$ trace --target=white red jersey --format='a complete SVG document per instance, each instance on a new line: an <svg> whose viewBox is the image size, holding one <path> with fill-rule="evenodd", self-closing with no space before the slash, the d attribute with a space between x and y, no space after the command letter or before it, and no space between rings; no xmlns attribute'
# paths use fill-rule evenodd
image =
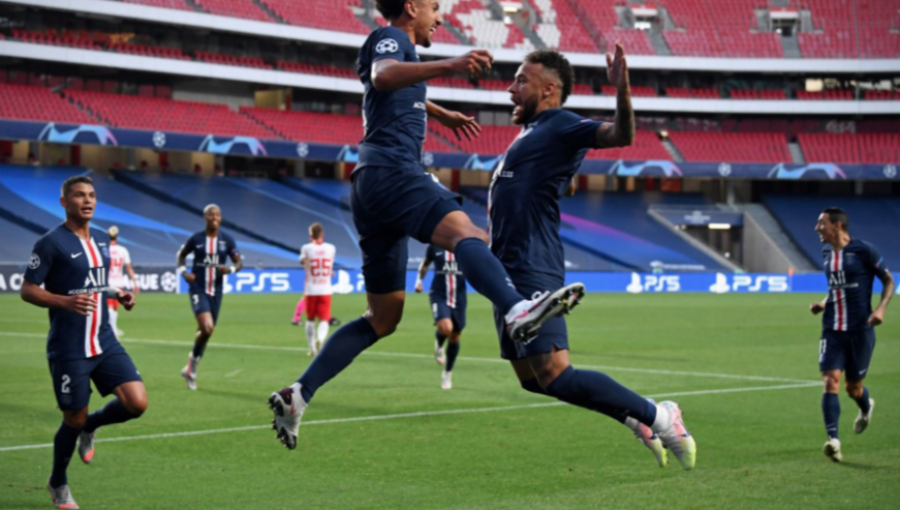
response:
<svg viewBox="0 0 900 510"><path fill-rule="evenodd" d="M114 287L122 289L125 283L124 266L131 264L130 254L127 248L112 242L110 248L109 284Z"/></svg>
<svg viewBox="0 0 900 510"><path fill-rule="evenodd" d="M333 266L336 250L335 246L329 243L321 242L323 243L310 243L306 244L301 248L300 257L301 265L304 260L308 261L308 266L309 270L306 276L306 284L305 295L312 296L332 295L332 284Z"/></svg>

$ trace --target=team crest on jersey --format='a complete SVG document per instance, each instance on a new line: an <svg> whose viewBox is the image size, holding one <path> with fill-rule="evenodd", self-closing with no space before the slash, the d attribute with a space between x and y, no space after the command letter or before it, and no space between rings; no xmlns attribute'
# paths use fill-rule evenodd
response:
<svg viewBox="0 0 900 510"><path fill-rule="evenodd" d="M220 251L224 251L226 248L226 244L224 241L220 241L219 244L219 249Z"/></svg>
<svg viewBox="0 0 900 510"><path fill-rule="evenodd" d="M378 54L394 53L399 49L399 45L396 40L392 39L383 39L376 45L375 50Z"/></svg>
<svg viewBox="0 0 900 510"><path fill-rule="evenodd" d="M36 253L32 253L29 264L29 269L34 270L40 267L41 262L40 258Z"/></svg>

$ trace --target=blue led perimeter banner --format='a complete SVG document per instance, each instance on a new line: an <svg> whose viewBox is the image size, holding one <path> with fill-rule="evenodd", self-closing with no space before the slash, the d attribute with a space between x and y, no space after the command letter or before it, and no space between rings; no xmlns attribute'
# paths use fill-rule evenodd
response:
<svg viewBox="0 0 900 510"><path fill-rule="evenodd" d="M0 138L68 144L85 144L118 147L145 148L163 151L184 151L290 159L304 159L355 163L359 159L356 145L339 146L322 144L258 139L254 137L201 135L170 132L111 128L101 125L78 125L4 120L0 119ZM703 163L680 163L662 160L635 161L591 160L584 161L579 172L589 174L605 174L623 177L636 176L648 176L674 178L691 177L797 180L900 180L897 173L898 162L882 165L839 165L831 163L787 164ZM489 171L495 169L500 159L498 155L491 155L425 152L422 162L427 166Z"/></svg>
<svg viewBox="0 0 900 510"><path fill-rule="evenodd" d="M567 282L583 282L588 292L619 293L677 293L681 292L726 294L731 293L819 293L824 297L827 292L826 278L822 273L807 273L790 276L785 274L681 273L571 272L567 276ZM303 293L305 277L302 269L245 269L234 275L226 275L224 289L226 293ZM188 293L188 288L183 279L177 276L173 268L147 267L134 267L141 292ZM333 290L336 294L365 293L365 283L360 270L337 270L333 278ZM0 292L20 292L26 267L22 265L0 265ZM407 271L407 292L413 293L417 271ZM426 292L430 287L432 272L424 280ZM876 279L875 292L881 293L881 283ZM124 288L131 289L134 285L128 280ZM895 280L900 282L900 273L895 273Z"/></svg>

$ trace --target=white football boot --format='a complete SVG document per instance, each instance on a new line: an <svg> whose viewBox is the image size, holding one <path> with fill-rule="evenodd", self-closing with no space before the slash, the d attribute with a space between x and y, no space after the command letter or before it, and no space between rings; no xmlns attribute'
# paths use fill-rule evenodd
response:
<svg viewBox="0 0 900 510"><path fill-rule="evenodd" d="M199 360L194 358L192 353L189 353L187 365L181 370L181 375L185 380L188 389L193 391L197 389L197 385L196 383Z"/></svg>
<svg viewBox="0 0 900 510"><path fill-rule="evenodd" d="M78 451L80 457L85 464L90 464L95 452L94 444L96 431L89 433L82 431L79 436Z"/></svg>
<svg viewBox="0 0 900 510"><path fill-rule="evenodd" d="M47 489L51 496L53 504L57 509L77 510L80 508L75 501L67 484L53 489L48 479Z"/></svg>
<svg viewBox="0 0 900 510"><path fill-rule="evenodd" d="M654 455L659 466L663 468L667 466L668 460L667 452L658 434L652 431L652 429L633 418L629 417L625 423L632 431L637 439L643 443Z"/></svg>
<svg viewBox="0 0 900 510"><path fill-rule="evenodd" d="M867 428L871 420L875 404L874 399L869 398L869 409L868 413L863 413L861 409L858 415L854 422L854 431L856 434L860 434L864 432Z"/></svg>
<svg viewBox="0 0 900 510"><path fill-rule="evenodd" d="M823 453L829 458L833 461L838 463L842 461L841 444L838 438L830 438L825 444L823 448Z"/></svg>
<svg viewBox="0 0 900 510"><path fill-rule="evenodd" d="M657 433L664 447L676 456L685 470L691 470L695 467L697 449L695 440L685 426L680 408L675 402L665 401L657 404L658 409L663 408L668 415L667 423L662 423L659 428L653 427Z"/></svg>
<svg viewBox="0 0 900 510"><path fill-rule="evenodd" d="M269 405L275 415L271 426L277 433L277 437L285 447L292 450L296 448L299 428L302 416L308 404L303 398L300 392L301 384L295 383L290 386L272 394L268 400Z"/></svg>
<svg viewBox="0 0 900 510"><path fill-rule="evenodd" d="M448 390L452 389L452 372L443 371L442 376L442 381L441 388L444 390Z"/></svg>
<svg viewBox="0 0 900 510"><path fill-rule="evenodd" d="M533 338L544 323L554 317L569 313L573 308L579 304L585 293L584 285L580 283L575 283L563 287L552 292L547 292L535 299L522 301L516 304L505 316L506 332L513 341L528 342Z"/></svg>

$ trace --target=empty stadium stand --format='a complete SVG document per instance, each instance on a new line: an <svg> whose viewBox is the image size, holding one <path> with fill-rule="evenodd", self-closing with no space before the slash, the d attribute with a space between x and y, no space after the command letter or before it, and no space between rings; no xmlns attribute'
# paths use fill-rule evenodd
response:
<svg viewBox="0 0 900 510"><path fill-rule="evenodd" d="M664 0L658 4L666 7L677 29L664 31L663 36L674 55L688 56L747 57L778 58L783 56L782 48L777 33L757 33L755 29L756 17L753 9L760 6L760 2L755 0Z"/></svg>
<svg viewBox="0 0 900 510"><path fill-rule="evenodd" d="M900 134L890 133L833 134L829 133L800 133L798 137L806 162L828 162L854 164L869 164L890 163L900 161Z"/></svg>
<svg viewBox="0 0 900 510"><path fill-rule="evenodd" d="M130 248L135 265L172 265L174 255L185 239L195 232L204 229L202 216L160 201L101 175L93 176L98 202L92 226L103 231L114 223L122 230L121 242ZM3 165L0 169L0 214L8 219L10 215L16 216L20 227L24 224L32 225L32 236L24 249L29 250L38 236L65 220L65 213L58 203L60 184L70 176L88 173L84 168L50 168L40 169ZM259 242L232 230L223 229L235 237L249 265L281 266L295 259L295 253Z"/></svg>
<svg viewBox="0 0 900 510"><path fill-rule="evenodd" d="M253 0L194 0L197 5L206 11L212 14L248 19L248 20L270 22L271 18L254 4Z"/></svg>
<svg viewBox="0 0 900 510"><path fill-rule="evenodd" d="M56 122L78 124L95 122L77 107L44 87L0 83L0 118L22 120Z"/></svg>
<svg viewBox="0 0 900 510"><path fill-rule="evenodd" d="M123 2L148 6L172 9L185 10L194 10L183 0L122 0Z"/></svg>
<svg viewBox="0 0 900 510"><path fill-rule="evenodd" d="M797 91L797 100L853 100L853 92L849 90L842 90L831 89L817 92Z"/></svg>
<svg viewBox="0 0 900 510"><path fill-rule="evenodd" d="M685 160L691 162L759 162L768 163L791 162L792 160L785 137L779 133L739 133L705 132L676 132L669 132L669 137L681 153Z"/></svg>
<svg viewBox="0 0 900 510"><path fill-rule="evenodd" d="M263 69L272 69L272 66L266 63L262 58L256 57L235 56L226 54L206 52L207 51L197 51L194 53L197 60L211 63Z"/></svg>
<svg viewBox="0 0 900 510"><path fill-rule="evenodd" d="M717 89L707 88L692 88L668 87L665 90L667 97L682 98L705 99L721 99L720 93Z"/></svg>
<svg viewBox="0 0 900 510"><path fill-rule="evenodd" d="M162 130L188 133L249 136L267 139L278 139L277 135L251 119L231 110L226 105L102 93L90 91L67 90L65 95L112 126L125 128Z"/></svg>
<svg viewBox="0 0 900 510"><path fill-rule="evenodd" d="M21 265L27 263L32 252L32 249L36 240L40 234L17 223L4 219L0 212L0 235L3 236L4 242L0 244L0 264L14 264Z"/></svg>
<svg viewBox="0 0 900 510"><path fill-rule="evenodd" d="M117 43L111 42L108 47L112 51L142 56L182 60L190 60L189 56L182 53L180 49L171 47L128 43Z"/></svg>
<svg viewBox="0 0 900 510"><path fill-rule="evenodd" d="M795 243L816 267L821 267L823 262L822 253L823 246L813 229L819 215L824 208L834 206L842 207L849 214L851 235L873 243L880 251L888 268L900 267L900 236L896 235L897 226L900 222L900 199L893 197L833 196L781 195L763 195L762 201Z"/></svg>
<svg viewBox="0 0 900 510"><path fill-rule="evenodd" d="M317 1L309 0L259 0L285 22L293 25L361 34L367 34L372 30L356 17L350 5L360 6L361 2L352 0L321 0Z"/></svg>

